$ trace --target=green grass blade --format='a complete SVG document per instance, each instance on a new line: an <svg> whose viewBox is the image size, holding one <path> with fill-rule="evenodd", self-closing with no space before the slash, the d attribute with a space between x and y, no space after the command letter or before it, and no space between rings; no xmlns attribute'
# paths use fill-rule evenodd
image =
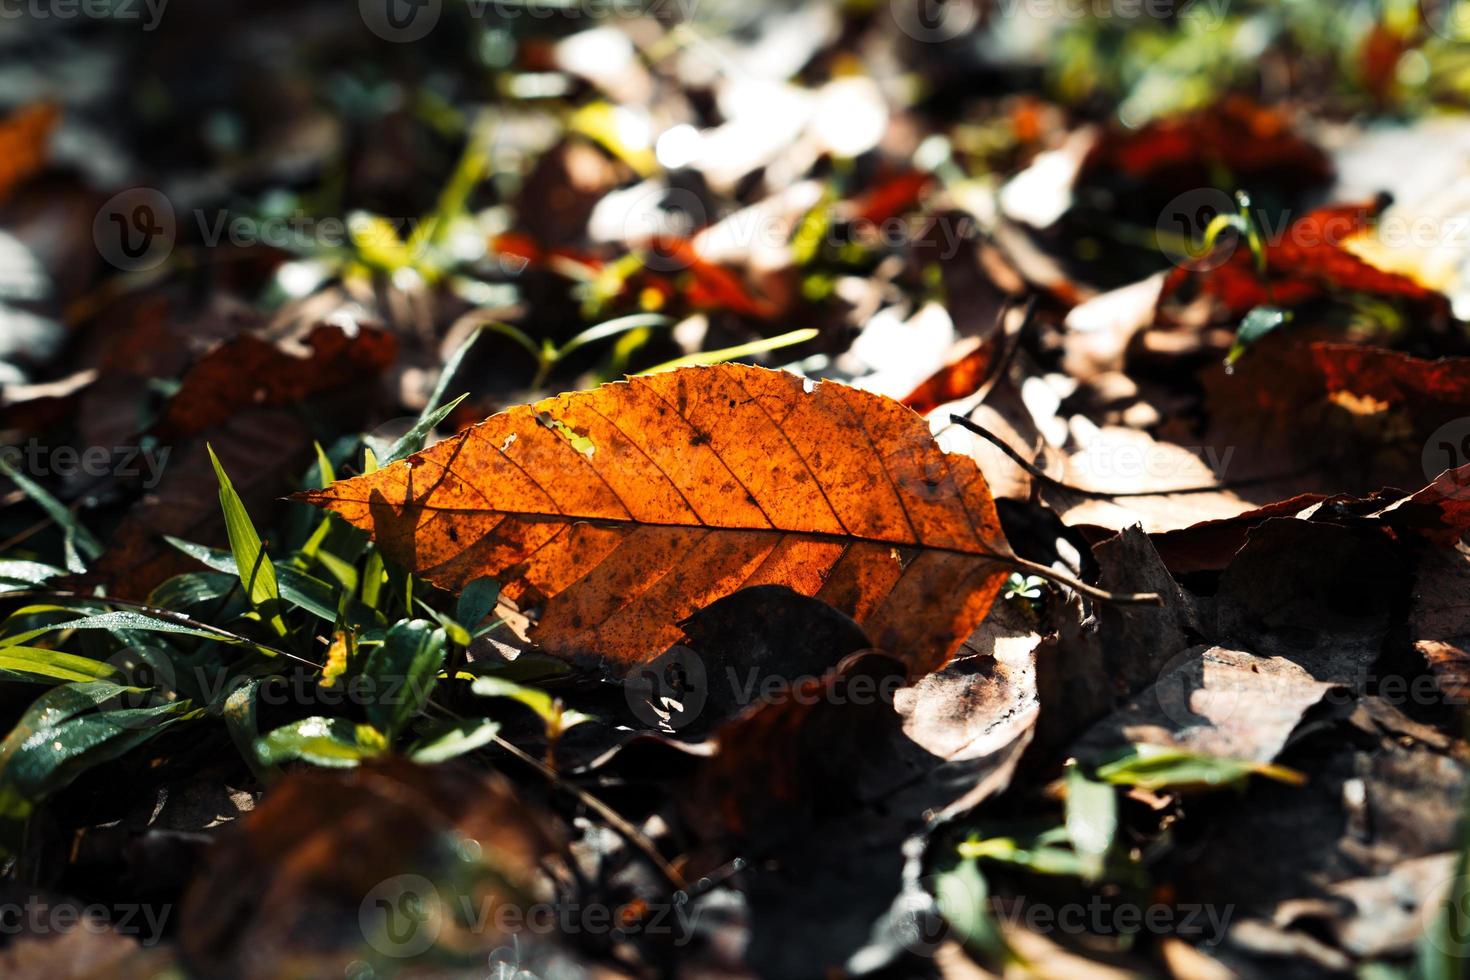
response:
<svg viewBox="0 0 1470 980"><path fill-rule="evenodd" d="M0 472L14 483L56 523L80 552L91 561L102 555L103 548L100 542L82 525L68 508L43 488L16 469L0 455Z"/></svg>
<svg viewBox="0 0 1470 980"><path fill-rule="evenodd" d="M206 446L219 484L219 498L225 520L227 534L243 587L255 608L268 607L281 599L274 566L266 556L262 542L240 498L212 448ZM278 611L267 608L270 624L278 636L285 636L287 632L284 621Z"/></svg>

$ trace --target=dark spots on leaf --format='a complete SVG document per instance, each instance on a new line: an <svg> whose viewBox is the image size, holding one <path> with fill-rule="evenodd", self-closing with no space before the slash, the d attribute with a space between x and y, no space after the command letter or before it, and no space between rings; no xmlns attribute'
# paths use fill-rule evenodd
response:
<svg viewBox="0 0 1470 980"><path fill-rule="evenodd" d="M710 440L709 436L702 432L696 432L689 440L690 446L700 446L708 444Z"/></svg>

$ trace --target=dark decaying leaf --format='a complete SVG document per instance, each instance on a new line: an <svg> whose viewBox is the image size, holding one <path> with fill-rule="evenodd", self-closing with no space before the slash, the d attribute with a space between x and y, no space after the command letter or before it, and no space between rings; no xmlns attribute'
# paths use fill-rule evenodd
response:
<svg viewBox="0 0 1470 980"><path fill-rule="evenodd" d="M1267 763L1276 759L1306 711L1322 700L1333 684L1314 679L1305 669L1283 658L1259 657L1251 653L1220 648L1191 647L1174 656L1151 688L1086 734L1074 749L1086 763L1095 764L1138 743L1163 746L1211 756Z"/></svg>
<svg viewBox="0 0 1470 980"><path fill-rule="evenodd" d="M1456 549L1438 548L1422 556L1416 571L1411 621L1413 646L1427 663L1446 702L1464 713L1470 704L1470 555Z"/></svg>
<svg viewBox="0 0 1470 980"><path fill-rule="evenodd" d="M305 401L309 396L348 384L363 384L385 370L394 360L397 345L392 334L359 326L350 331L334 326L320 326L288 349L247 332L214 348L188 370L160 420L157 431L165 438L178 439L222 424L242 409L259 406L291 406Z"/></svg>
<svg viewBox="0 0 1470 980"><path fill-rule="evenodd" d="M897 905L908 875L901 843L940 815L972 807L1008 786L1032 733L1037 711L1031 655L1039 638L1008 609L989 618L948 666L908 686L902 664L878 652L856 652L826 674L796 680L718 730L719 754L702 764L680 805L686 821L703 839L735 845L749 866L744 885L749 895L752 936L745 963L762 975L817 975L833 969L870 970L906 953L913 922Z"/></svg>
<svg viewBox="0 0 1470 980"><path fill-rule="evenodd" d="M493 950L512 941L501 924L515 921L496 912L510 906L527 915L531 902L551 900L541 868L562 850L554 819L520 801L503 779L446 766L424 767L389 758L350 770L298 772L279 783L259 806L210 851L207 864L186 895L179 922L182 960L200 975L260 978L338 974L357 961L408 975L433 975L433 970L483 968ZM536 961L542 937L521 937L522 966Z"/></svg>
<svg viewBox="0 0 1470 980"><path fill-rule="evenodd" d="M1404 956L1411 948L1400 915L1379 915L1355 881L1386 875L1406 861L1443 854L1458 847L1456 828L1464 779L1462 765L1443 754L1442 735L1414 722L1386 700L1372 696L1356 703L1336 698L1337 716L1300 735L1278 761L1310 777L1302 786L1258 779L1240 798L1220 800L1199 850L1169 865L1181 896L1234 907L1231 928L1216 954L1237 973L1266 969L1281 956L1294 956L1318 972L1340 971L1353 962L1348 955L1315 937L1322 935L1324 894L1334 908L1328 929L1359 948L1375 947L1389 955ZM1445 882L1404 878L1405 889L1396 895L1402 912L1427 920Z"/></svg>
<svg viewBox="0 0 1470 980"><path fill-rule="evenodd" d="M137 502L114 532L109 548L87 579L104 581L121 598L142 599L168 577L200 567L165 541L166 535L193 542L224 546L226 541L215 479L204 441L193 440L171 452L157 487ZM292 412L278 407L240 412L209 432L209 444L215 449L252 516L263 523L279 509L278 498L291 490L296 468L311 456L310 429Z"/></svg>

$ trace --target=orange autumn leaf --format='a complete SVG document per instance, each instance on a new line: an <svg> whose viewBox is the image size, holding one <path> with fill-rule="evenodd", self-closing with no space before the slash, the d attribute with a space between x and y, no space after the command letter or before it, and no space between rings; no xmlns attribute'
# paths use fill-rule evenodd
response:
<svg viewBox="0 0 1470 980"><path fill-rule="evenodd" d="M881 225L916 207L926 193L935 182L933 175L919 171L911 171L889 179L851 202L855 212L856 221Z"/></svg>
<svg viewBox="0 0 1470 980"><path fill-rule="evenodd" d="M927 415L942 405L968 397L978 391L989 377L998 348L994 337L983 341L978 338L967 338L960 346L960 354L917 386L901 400L903 404L921 415Z"/></svg>
<svg viewBox="0 0 1470 980"><path fill-rule="evenodd" d="M0 123L0 200L5 199L17 185L42 169L46 162L49 138L59 118L59 113L55 107L46 103L17 110Z"/></svg>
<svg viewBox="0 0 1470 980"><path fill-rule="evenodd" d="M784 585L827 602L858 621L876 645L904 657L915 674L941 667L984 617L1015 559L1004 537L987 483L973 460L940 451L922 418L892 400L829 381L811 387L788 373L730 364L635 378L510 409L394 466L300 495L372 533L387 557L452 592L487 574L500 579L504 595L537 621L532 636L547 652L570 659L600 659L615 674L652 658L682 638L679 622L710 603L751 585Z"/></svg>

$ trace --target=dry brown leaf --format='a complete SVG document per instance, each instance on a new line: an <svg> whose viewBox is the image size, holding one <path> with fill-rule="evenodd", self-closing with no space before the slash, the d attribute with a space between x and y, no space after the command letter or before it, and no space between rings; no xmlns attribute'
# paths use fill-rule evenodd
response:
<svg viewBox="0 0 1470 980"><path fill-rule="evenodd" d="M941 667L982 619L1016 559L1005 541L987 483L973 460L940 451L921 417L888 399L827 381L807 390L795 375L741 365L721 365L629 380L513 408L392 467L302 495L372 533L387 556L437 585L454 591L487 574L501 579L504 595L524 610L542 606L533 638L547 651L563 657L600 657L618 674L680 640L679 620L746 586L779 584L824 600L860 622L877 645L902 655L916 673Z"/></svg>
<svg viewBox="0 0 1470 980"><path fill-rule="evenodd" d="M506 779L452 766L420 766L403 759L382 759L351 770L293 771L272 788L258 807L212 846L204 867L185 894L180 913L180 950L191 975L260 980L267 978L346 975L350 963L370 963L378 975L422 977L462 975L510 939L506 923L525 922L530 910L553 897L544 870L558 868L564 847L559 826L551 816L520 800ZM519 950L529 961L552 955L555 938L525 929Z"/></svg>
<svg viewBox="0 0 1470 980"><path fill-rule="evenodd" d="M160 422L159 432L174 437L193 434L228 420L235 412L255 406L296 404L324 390L377 377L393 363L398 346L393 335L378 330L321 325L290 349L246 332L214 348L189 369Z"/></svg>

